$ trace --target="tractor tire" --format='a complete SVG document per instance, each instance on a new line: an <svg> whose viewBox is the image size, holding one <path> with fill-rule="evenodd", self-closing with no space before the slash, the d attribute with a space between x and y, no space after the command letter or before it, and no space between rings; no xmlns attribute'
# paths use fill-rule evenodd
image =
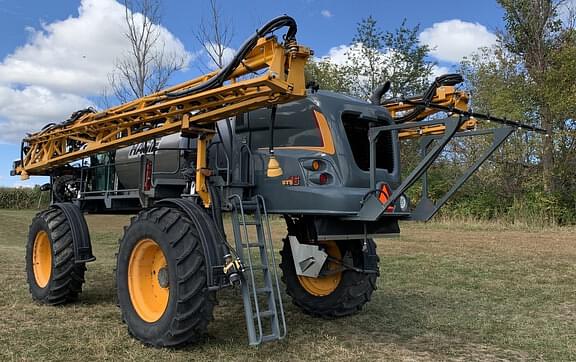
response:
<svg viewBox="0 0 576 362"><path fill-rule="evenodd" d="M126 229L119 248L116 270L117 297L123 320L127 325L130 334L145 344L157 347L177 347L196 341L206 333L208 324L212 318L213 298L207 287L207 275L208 269L205 263L204 254L196 227L184 214L173 208L157 207L140 212Z"/></svg>
<svg viewBox="0 0 576 362"><path fill-rule="evenodd" d="M358 312L370 299L373 292L376 288L376 282L379 275L378 268L379 259L376 253L376 245L372 239L368 239L367 250L368 258L364 258L361 246L363 240L348 240L340 243L319 241L319 245L324 245L329 256L339 259L348 252L352 255L354 266L375 271L375 273L363 273L351 270L346 270L325 277L313 278L298 276L295 269L289 240L286 237L281 254L282 258L281 267L287 294L291 297L294 304L307 314L314 316L326 318L333 318L347 316ZM329 270L338 265L328 265Z"/></svg>
<svg viewBox="0 0 576 362"><path fill-rule="evenodd" d="M74 248L70 223L60 209L51 208L36 214L30 226L26 254L26 262L27 280L32 298L42 304L57 305L76 300L82 288L86 268L84 263L75 263Z"/></svg>

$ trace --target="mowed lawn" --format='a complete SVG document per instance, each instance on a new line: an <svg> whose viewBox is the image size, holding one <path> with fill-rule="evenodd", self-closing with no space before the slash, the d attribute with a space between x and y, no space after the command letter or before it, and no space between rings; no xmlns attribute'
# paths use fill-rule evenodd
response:
<svg viewBox="0 0 576 362"><path fill-rule="evenodd" d="M0 210L0 291L0 360L110 360L127 359L150 360L458 360L576 360L576 229L526 230L493 225L404 224L401 238L377 240L381 272L377 291L361 313L347 318L332 320L316 319L303 314L286 299L288 335L284 340L253 348L247 345L240 293L232 290L219 293L219 303L207 337L202 343L175 350L146 347L129 337L116 306L113 275L114 255L123 226L128 223L128 216L88 216L97 261L88 265L85 288L78 303L60 307L45 307L31 301L25 279L24 258L28 226L35 211ZM273 222L275 239L280 240L285 228L280 219Z"/></svg>

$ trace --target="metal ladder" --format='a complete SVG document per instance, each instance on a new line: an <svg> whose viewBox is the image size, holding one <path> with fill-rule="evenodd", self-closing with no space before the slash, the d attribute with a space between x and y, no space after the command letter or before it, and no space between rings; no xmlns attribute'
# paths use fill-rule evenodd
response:
<svg viewBox="0 0 576 362"><path fill-rule="evenodd" d="M284 338L286 334L286 325L285 318L276 266L276 262L268 216L264 199L261 195L257 195L247 202L237 195L231 195L230 200L233 206L232 215L232 224L237 255L244 264L245 268L241 289L246 319L249 345L256 346L264 342L278 340ZM248 230L250 225L255 228L256 240L251 240Z"/></svg>

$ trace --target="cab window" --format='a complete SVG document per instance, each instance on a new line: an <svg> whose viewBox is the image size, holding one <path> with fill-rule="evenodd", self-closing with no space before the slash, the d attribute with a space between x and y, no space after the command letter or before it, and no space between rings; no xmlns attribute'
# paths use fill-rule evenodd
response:
<svg viewBox="0 0 576 362"><path fill-rule="evenodd" d="M276 116L274 134L274 147L322 147L323 143L320 131L314 115L314 105L309 102L297 102L278 106ZM236 120L236 132L240 137L244 137L247 141L251 149L266 148L270 146L270 138L271 108L264 108L244 114Z"/></svg>

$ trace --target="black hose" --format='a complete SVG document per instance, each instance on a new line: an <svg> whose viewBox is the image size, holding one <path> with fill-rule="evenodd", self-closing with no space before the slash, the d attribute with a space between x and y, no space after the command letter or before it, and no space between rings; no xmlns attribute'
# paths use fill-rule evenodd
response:
<svg viewBox="0 0 576 362"><path fill-rule="evenodd" d="M258 39L279 29L286 26L289 28L285 36L287 42L294 40L297 30L296 22L291 16L284 15L274 18L268 22L251 37L245 41L230 63L229 63L210 79L194 87L175 92L167 93L166 96L172 98L185 96L215 88L221 86L230 76L257 44Z"/></svg>
<svg viewBox="0 0 576 362"><path fill-rule="evenodd" d="M370 100L372 104L380 105L381 103L381 99L384 94L388 92L391 86L391 82L387 80L384 84L379 86L374 90Z"/></svg>
<svg viewBox="0 0 576 362"><path fill-rule="evenodd" d="M437 77L422 96L409 98L410 101L418 99L419 103L429 104L432 101L437 89L442 86L452 86L463 82L463 76L454 72L453 74L447 74ZM401 117L393 119L397 123L403 123L412 121L418 117L427 107L426 105L418 105L411 111ZM393 98L380 103L383 105L404 101L407 99L399 98Z"/></svg>
<svg viewBox="0 0 576 362"><path fill-rule="evenodd" d="M273 105L271 110L271 114L269 132L270 140L269 149L269 153L273 155L274 149L274 133L277 109L277 105Z"/></svg>
<svg viewBox="0 0 576 362"><path fill-rule="evenodd" d="M91 107L87 107L89 108L82 109L75 112L70 116L70 118L57 124L55 123L50 123L44 126L38 134L42 134L57 128L60 127L68 125L73 123L83 116L87 114L91 114L96 113L95 109Z"/></svg>

